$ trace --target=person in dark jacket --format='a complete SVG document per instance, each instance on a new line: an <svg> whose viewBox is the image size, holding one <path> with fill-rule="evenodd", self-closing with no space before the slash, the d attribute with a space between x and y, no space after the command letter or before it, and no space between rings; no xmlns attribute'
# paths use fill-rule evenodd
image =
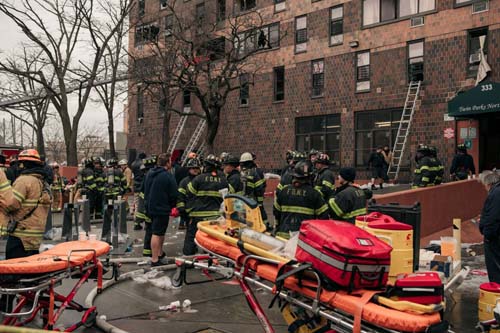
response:
<svg viewBox="0 0 500 333"><path fill-rule="evenodd" d="M262 170L258 169L255 163L255 158L253 154L249 152L244 152L240 157L240 167L241 181L243 185L243 195L249 198L254 200L258 203L261 214L262 219L265 224L269 229L269 224L267 218L267 214L263 206L264 196L266 185L266 181L263 174Z"/></svg>
<svg viewBox="0 0 500 333"><path fill-rule="evenodd" d="M471 155L468 154L466 146L463 144L457 145L457 153L454 157L450 170L450 173L452 180L462 180L467 179L469 175L475 174L475 170L474 161Z"/></svg>
<svg viewBox="0 0 500 333"><path fill-rule="evenodd" d="M425 187L434 186L436 175L437 177L436 160L430 156L430 150L428 146L420 144L417 149L417 153L415 157L416 165L414 172L414 176L412 188L421 188Z"/></svg>
<svg viewBox="0 0 500 333"><path fill-rule="evenodd" d="M197 248L194 241L197 230L197 226L198 222L206 220L217 219L220 215L220 207L223 201L223 194L228 192L229 185L225 176L219 169L221 165L219 159L210 153L204 161L204 172L196 177L188 184L187 199L187 204L191 209L189 215L190 220L187 228L183 250L183 255L195 255Z"/></svg>
<svg viewBox="0 0 500 333"><path fill-rule="evenodd" d="M176 181L179 184L181 180L188 176L189 174L188 168L185 166L181 164L176 169L174 173ZM197 154L194 152L190 152L187 157L187 160L194 158L198 158ZM183 162L181 161L180 161L181 163Z"/></svg>
<svg viewBox="0 0 500 333"><path fill-rule="evenodd" d="M186 162L186 166L189 171L189 175L182 180L181 181L178 186L178 197L176 206L179 212L180 216L179 230L184 230L189 220L190 207L187 203L187 186L196 176L200 174L201 170L201 165L200 161L196 158L191 158Z"/></svg>
<svg viewBox="0 0 500 333"><path fill-rule="evenodd" d="M144 220L140 213L138 214L139 201L143 200L140 196L142 184L145 176L145 169L143 161L146 157L146 153L140 153L136 159L132 162L131 167L132 172L134 181L133 182L134 204L134 230L142 230L142 224Z"/></svg>
<svg viewBox="0 0 500 333"><path fill-rule="evenodd" d="M388 182L386 163L384 156L382 153L383 151L382 147L377 147L376 151L372 152L369 158L368 163L368 167L371 167L372 174L371 183L372 190L376 189L375 183L376 179L381 178L380 185L380 189L382 189L384 181Z"/></svg>
<svg viewBox="0 0 500 333"><path fill-rule="evenodd" d="M291 156L289 167L281 176L280 182L277 187L276 190L276 194L280 191L287 185L292 184L293 177L295 165L299 162L305 160L306 158L305 154L301 152L297 151L292 151Z"/></svg>
<svg viewBox="0 0 500 333"><path fill-rule="evenodd" d="M488 192L488 194L482 210L479 227L480 231L484 238L484 245L485 260L488 276L490 282L500 283L500 174L496 172L492 172L484 177L483 182Z"/></svg>
<svg viewBox="0 0 500 333"><path fill-rule="evenodd" d="M136 216L144 222L145 226L144 240L143 251L143 256L148 257L152 256L151 244L152 234L152 222L150 217L146 213L146 209L144 199L144 181L142 181L142 185L139 191L139 198ZM147 177L147 175L157 164L157 157L151 157L143 159L143 169L144 177Z"/></svg>
<svg viewBox="0 0 500 333"><path fill-rule="evenodd" d="M238 169L239 163L239 159L235 156L228 153L222 161L222 165L223 171L226 176L229 186L229 192L236 194L243 195L243 182L242 184L240 173Z"/></svg>
<svg viewBox="0 0 500 333"><path fill-rule="evenodd" d="M434 185L438 185L442 183L444 175L444 167L441 161L437 156L437 148L433 146L429 146L429 152L430 156L433 160L434 165L433 166L433 170L436 174L435 178Z"/></svg>
<svg viewBox="0 0 500 333"><path fill-rule="evenodd" d="M325 201L329 199L334 194L335 188L335 176L333 172L329 168L330 163L330 159L328 155L324 153L319 153L315 161L315 167L316 173L314 181L314 188L319 191L320 191Z"/></svg>
<svg viewBox="0 0 500 333"><path fill-rule="evenodd" d="M356 176L356 172L354 168L348 167L340 168L338 179L341 186L337 188L333 197L329 199L328 203L331 209L331 217L335 220L342 220L354 223L356 216L365 215L367 212L366 203L367 205L367 197L365 191L353 184Z"/></svg>
<svg viewBox="0 0 500 333"><path fill-rule="evenodd" d="M296 164L293 176L292 184L286 186L276 195L273 207L273 212L277 223L276 230L278 235L282 237L289 238L289 233L299 231L302 221L310 219L328 219L328 207L323 198L321 192L313 188L311 179L312 177L312 163L308 161L301 161Z"/></svg>
<svg viewBox="0 0 500 333"><path fill-rule="evenodd" d="M152 251L151 266L167 265L165 252L163 250L164 237L167 229L172 208L176 206L176 201L178 196L177 185L173 176L169 171L171 167L170 154L159 154L158 159L157 166L149 172L144 181L146 211L147 215L151 217L152 223L152 234L151 245Z"/></svg>

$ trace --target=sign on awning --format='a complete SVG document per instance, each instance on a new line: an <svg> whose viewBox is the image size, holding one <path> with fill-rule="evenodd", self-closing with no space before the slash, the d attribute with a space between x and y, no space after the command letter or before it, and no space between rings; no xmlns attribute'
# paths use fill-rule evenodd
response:
<svg viewBox="0 0 500 333"><path fill-rule="evenodd" d="M469 116L486 113L495 112L500 112L500 83L488 82L484 82L465 92L458 95L450 101L448 103L448 115L454 117Z"/></svg>

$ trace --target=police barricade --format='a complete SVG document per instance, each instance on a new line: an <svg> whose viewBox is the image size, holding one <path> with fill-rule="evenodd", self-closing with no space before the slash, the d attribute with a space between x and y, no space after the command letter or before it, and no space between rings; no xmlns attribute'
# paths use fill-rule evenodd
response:
<svg viewBox="0 0 500 333"><path fill-rule="evenodd" d="M413 205L400 205L399 203L377 204L375 199L372 199L368 205L368 212L379 212L393 217L396 221L410 225L413 227L413 256L414 270L417 271L419 266L420 240L421 226L421 206L419 202L417 202Z"/></svg>
<svg viewBox="0 0 500 333"><path fill-rule="evenodd" d="M90 207L89 200L84 197L83 199L79 199L74 203L65 203L63 211L63 220L62 237L67 241L73 240L77 240L79 236L80 217L81 219L81 226L83 230L88 234L91 229L90 218Z"/></svg>

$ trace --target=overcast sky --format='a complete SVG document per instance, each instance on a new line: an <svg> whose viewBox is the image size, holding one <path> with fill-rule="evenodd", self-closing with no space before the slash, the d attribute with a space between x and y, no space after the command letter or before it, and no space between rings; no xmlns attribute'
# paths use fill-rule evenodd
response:
<svg viewBox="0 0 500 333"><path fill-rule="evenodd" d="M12 23L7 17L2 14L0 14L0 40L0 58L4 53L15 54L20 42L27 40L17 27L16 25ZM105 109L100 105L89 102L82 117L81 123L82 125L91 127L96 126L101 127L104 133L106 133L107 123L107 118ZM115 118L115 131L119 131L123 130L123 116L121 116L123 109L123 105L120 101L115 107L115 114L121 114ZM70 103L75 109L77 104L76 93L74 98ZM0 119L4 114L6 113L0 113Z"/></svg>

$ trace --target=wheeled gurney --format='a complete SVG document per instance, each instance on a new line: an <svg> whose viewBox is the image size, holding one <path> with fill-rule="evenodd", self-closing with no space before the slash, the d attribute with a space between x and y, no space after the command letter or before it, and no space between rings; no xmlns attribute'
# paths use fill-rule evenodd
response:
<svg viewBox="0 0 500 333"><path fill-rule="evenodd" d="M90 279L96 279L98 290L102 289L103 273L103 265L98 257L109 253L110 247L107 243L99 241L73 241L59 244L40 254L27 257L0 261L0 293L4 302L4 309L0 313L4 316L2 324L12 326L24 326L32 322L40 315L43 322L43 328L53 330L65 309L73 310L83 313L81 319L69 327L60 330L67 332L71 332L84 325L91 326L95 321L97 312L95 307L87 308L78 303L74 299L81 286ZM54 289L67 279L75 279L76 283L65 296Z"/></svg>

